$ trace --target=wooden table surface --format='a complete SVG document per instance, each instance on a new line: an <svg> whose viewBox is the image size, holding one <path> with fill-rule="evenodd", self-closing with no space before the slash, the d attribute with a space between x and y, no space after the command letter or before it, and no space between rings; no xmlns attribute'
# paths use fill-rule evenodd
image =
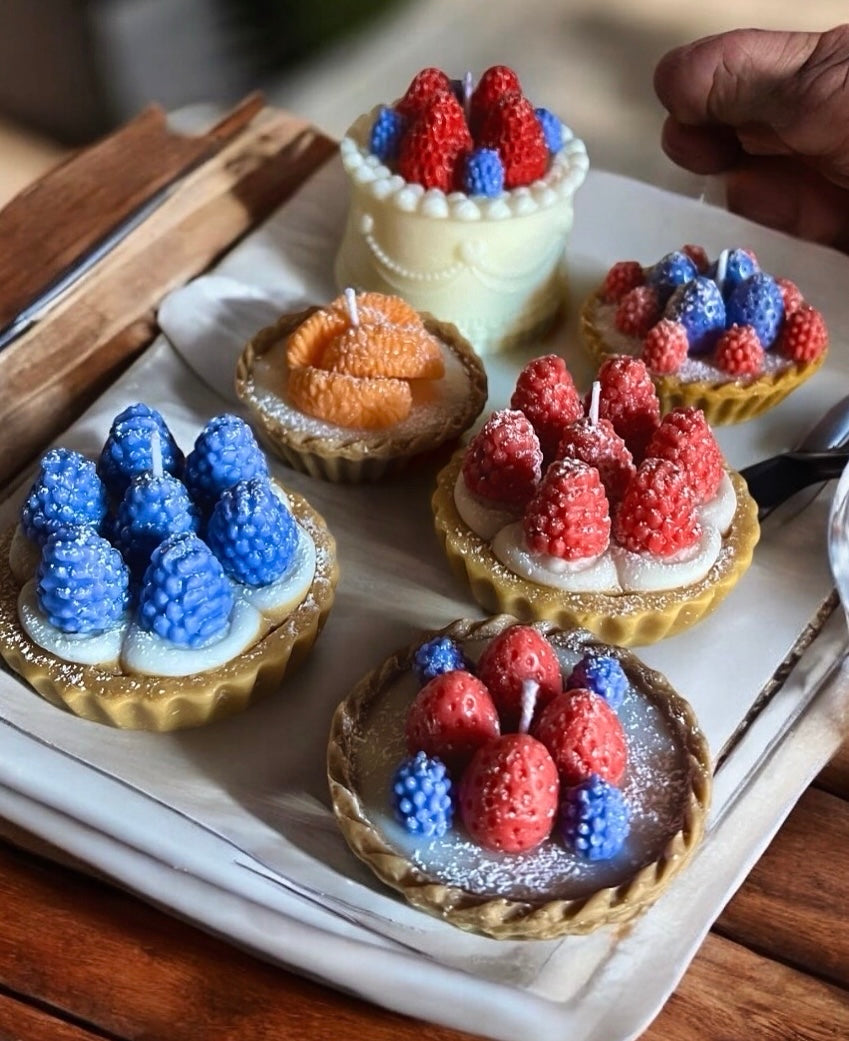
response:
<svg viewBox="0 0 849 1041"><path fill-rule="evenodd" d="M35 852L24 835L17 843L0 841L0 1040L53 1041L197 1041L279 1041L286 1038L334 1041L357 1035L368 1041L460 1041L465 1035L390 1013L270 965L160 911L101 880ZM206 269L218 255L284 200L333 150L333 144L292 116L249 106L207 139L208 149L175 149L181 154L209 156L154 215L37 327L0 355L0 416L5 434L0 449L0 487L11 480L149 341L155 331L154 307L164 292ZM849 742L804 794L758 864L717 921L673 996L644 1036L644 1041L833 1041L849 1035ZM133 165L132 142L120 134L96 158L85 153L51 183L62 195L105 162ZM73 251L73 235L63 234L63 249ZM147 118L144 135L160 132ZM90 217L79 238L90 238Z"/></svg>

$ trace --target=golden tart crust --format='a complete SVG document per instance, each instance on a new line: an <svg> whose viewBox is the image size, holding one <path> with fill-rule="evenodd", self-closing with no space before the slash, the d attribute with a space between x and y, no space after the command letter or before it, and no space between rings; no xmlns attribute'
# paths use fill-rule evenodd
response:
<svg viewBox="0 0 849 1041"><path fill-rule="evenodd" d="M617 648L603 648L618 658L631 683L661 717L674 742L682 781L674 820L658 823L657 852L649 862L628 868L613 883L593 889L591 884L579 896L564 896L556 884L520 898L440 879L438 869L417 864L380 829L376 808L363 796L362 777L368 752L363 738L387 711L388 691L410 671L417 643L393 655L361 681L337 709L331 726L327 762L329 786L336 819L353 852L385 883L400 892L410 904L457 927L498 939L552 939L571 934L585 934L602 926L627 922L652 904L675 875L686 865L702 838L711 795L712 767L707 743L689 706L659 673L649 669L630 652ZM503 614L483 621L460 619L439 632L462 644L490 640L517 621ZM579 653L600 646L591 634L582 630L563 631L546 621L535 625L556 649ZM403 732L403 718L397 718L398 728ZM500 866L510 865L509 854Z"/></svg>
<svg viewBox="0 0 849 1041"><path fill-rule="evenodd" d="M285 345L290 334L319 309L310 308L302 312L282 316L275 324L260 331L246 346L237 362L235 382L237 394L250 410L254 421L280 458L294 469L335 482L358 483L378 480L405 468L413 458L428 452L457 437L471 425L483 409L487 395L487 378L482 362L454 326L440 321L427 314L421 315L426 331L440 341L448 361L453 359L466 388L455 408L442 411L434 423L425 421L373 431L323 424L318 429L315 422L302 425L289 422L274 406L284 402L286 376ZM420 404L419 415L427 409L426 400Z"/></svg>
<svg viewBox="0 0 849 1041"><path fill-rule="evenodd" d="M184 677L163 677L127 674L101 665L81 665L63 660L35 644L24 631L17 616L20 585L7 564L0 571L0 653L10 667L27 681L44 699L81 717L120 728L162 732L199 726L235 713L278 688L282 680L305 659L322 628L333 604L338 576L335 542L320 514L301 497L287 490L291 513L316 544L316 569L308 594L286 618L268 628L253 645L222 666ZM0 538L0 560L7 563L15 529L8 529Z"/></svg>
<svg viewBox="0 0 849 1041"><path fill-rule="evenodd" d="M728 471L738 500L730 531L723 539L723 548L718 559L702 581L662 592L606 594L566 592L532 582L512 572L495 557L488 542L471 530L461 518L454 501L454 487L461 469L465 450L461 448L439 474L432 500L435 527L454 573L470 586L474 599L488 611L510 613L522 621L547 620L563 627L579 626L589 630L607 643L626 647L650 644L682 632L709 614L731 590L749 566L759 537L757 506L739 473Z"/></svg>
<svg viewBox="0 0 849 1041"><path fill-rule="evenodd" d="M753 419L774 407L813 375L824 363L828 351L823 351L815 360L805 363L788 362L787 367L752 378L705 380L684 380L675 374L652 374L663 414L677 407L693 406L702 409L709 424L714 426L735 424ZM603 302L599 293L594 293L583 303L579 318L579 327L586 348L599 365L609 356L624 353L620 347L614 348L606 342L598 324L598 314Z"/></svg>

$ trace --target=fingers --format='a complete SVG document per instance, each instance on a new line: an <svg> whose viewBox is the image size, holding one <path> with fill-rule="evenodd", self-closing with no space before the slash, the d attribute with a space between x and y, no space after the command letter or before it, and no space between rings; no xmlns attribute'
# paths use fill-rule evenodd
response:
<svg viewBox="0 0 849 1041"><path fill-rule="evenodd" d="M707 175L724 172L739 161L741 154L741 145L735 133L729 128L720 127L692 126L680 123L671 117L666 120L662 131L661 144L664 151L672 161L696 174Z"/></svg>
<svg viewBox="0 0 849 1041"><path fill-rule="evenodd" d="M732 212L801 238L846 250L849 246L849 191L826 180L814 170L782 158L746 160L726 176L727 206Z"/></svg>
<svg viewBox="0 0 849 1041"><path fill-rule="evenodd" d="M816 48L821 34L764 31L760 30L737 30L702 39L672 51L662 58L655 71L654 86L659 99L678 123L691 126L725 124L733 127L753 123L772 125L783 118L787 83L791 82Z"/></svg>

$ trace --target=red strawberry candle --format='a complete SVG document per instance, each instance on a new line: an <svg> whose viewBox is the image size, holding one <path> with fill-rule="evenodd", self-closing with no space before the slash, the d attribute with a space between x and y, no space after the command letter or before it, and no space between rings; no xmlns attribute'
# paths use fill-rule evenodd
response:
<svg viewBox="0 0 849 1041"><path fill-rule="evenodd" d="M495 353L544 333L557 319L566 295L563 255L573 218L573 197L586 176L588 161L584 144L548 110L535 107L523 92L514 70L494 65L473 86L470 78L454 83L442 71L428 67L415 76L404 96L392 106L382 105L355 122L340 147L352 194L345 234L335 265L338 284L402 295L413 307L455 324L480 353Z"/></svg>

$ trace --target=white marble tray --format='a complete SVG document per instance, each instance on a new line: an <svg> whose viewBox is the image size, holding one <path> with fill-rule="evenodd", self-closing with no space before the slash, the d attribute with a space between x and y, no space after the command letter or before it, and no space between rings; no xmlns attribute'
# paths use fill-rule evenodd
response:
<svg viewBox="0 0 849 1041"><path fill-rule="evenodd" d="M117 732L64 714L41 700L15 678L0 673L0 815L65 849L131 889L270 958L400 1011L506 1041L528 1038L580 1041L626 1041L639 1035L671 992L716 916L810 780L846 734L847 687L841 664L847 645L844 616L821 611L832 594L824 536L830 491L803 497L769 517L752 569L714 615L692 631L639 653L693 703L719 765L707 839L690 867L624 937L610 930L557 942L513 944L469 936L406 907L351 856L329 812L323 757L332 710L360 676L423 630L481 613L450 573L433 532L428 504L434 473L428 469L374 488L334 486L279 468L277 473L322 511L338 540L342 575L336 606L307 666L275 696L240 716L201 730L162 735ZM262 228L224 259L216 273L172 295L160 310L164 336L59 442L96 452L116 411L138 399L162 410L181 444L188 447L209 415L236 407L231 372L243 339L280 310L331 296L331 263L346 203L341 171L334 160ZM570 258L576 297L596 283L613 260L628 257L647 261L686 241L701 242L712 252L736 243L754 246L768 269L794 278L827 315L835 344L824 371L773 412L746 426L721 431L722 447L737 468L793 443L823 410L849 391L847 258L743 223L719 210L611 175L593 171L581 193ZM528 353L488 360L492 407L503 404ZM590 376L570 322L544 350L562 350L584 381ZM795 665L781 684L772 678L787 661ZM5 504L0 521L12 519L14 503Z"/></svg>

